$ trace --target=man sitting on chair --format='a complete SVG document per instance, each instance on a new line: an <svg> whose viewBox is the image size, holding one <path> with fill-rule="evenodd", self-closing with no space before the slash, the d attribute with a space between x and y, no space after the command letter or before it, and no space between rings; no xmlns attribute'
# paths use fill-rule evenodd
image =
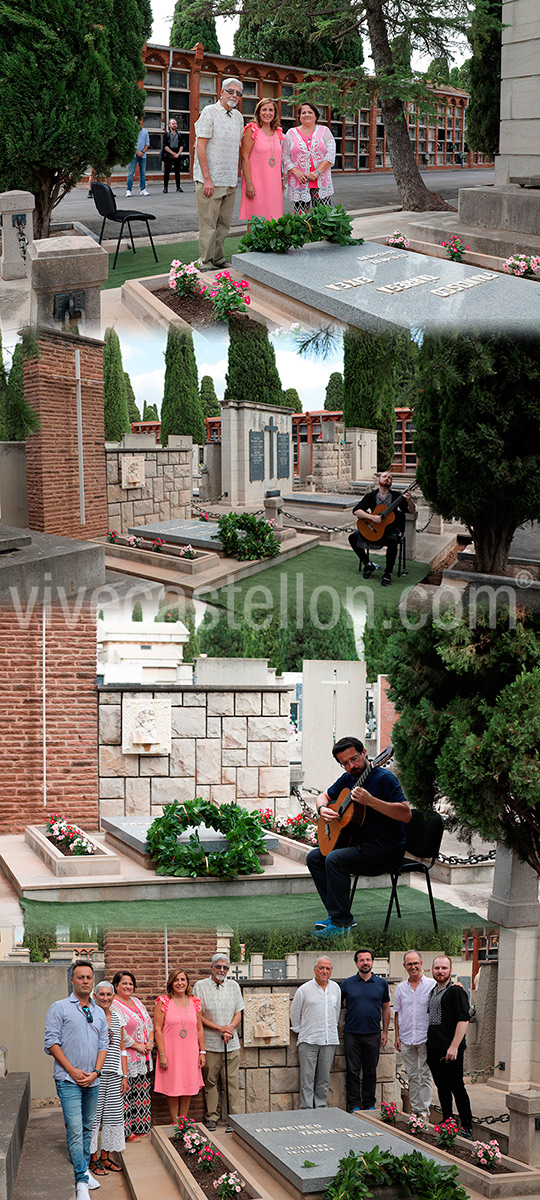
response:
<svg viewBox="0 0 540 1200"><path fill-rule="evenodd" d="M392 571L396 560L399 541L405 530L405 512L415 514L416 508L410 492L404 492L401 497L399 491L391 491L393 478L390 471L380 473L377 489L367 494L353 507L352 512L360 519L369 520L370 524L377 526L385 518L374 511L380 504L390 504L399 499L398 505L394 512L394 519L384 530L380 539L373 543L365 540L359 531L355 531L349 535L349 543L360 560L359 570L363 570L364 579L370 578L375 568L370 559L370 550L375 544L377 548L386 547L386 560L385 569L381 582L382 586L390 586L392 577Z"/></svg>
<svg viewBox="0 0 540 1200"><path fill-rule="evenodd" d="M365 806L363 824L351 822L344 830L345 845L332 850L325 857L317 847L308 854L306 862L328 915L326 919L315 923L315 936L322 937L348 934L355 925L350 908L350 877L355 875L376 876L390 871L402 863L405 851L405 824L411 820L411 809L396 777L384 768L374 768L366 781L366 788L355 785L369 763L363 744L355 737L345 737L335 743L332 755L345 771L316 801L318 814L330 825L339 819L337 812L329 806L343 790L352 791L354 802Z"/></svg>

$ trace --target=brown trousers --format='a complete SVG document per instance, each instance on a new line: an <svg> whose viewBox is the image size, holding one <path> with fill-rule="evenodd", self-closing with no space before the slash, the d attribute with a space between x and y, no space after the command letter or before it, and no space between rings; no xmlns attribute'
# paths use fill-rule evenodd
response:
<svg viewBox="0 0 540 1200"><path fill-rule="evenodd" d="M223 1093L222 1118L225 1119L225 1077L224 1052L216 1051L207 1051L206 1055L205 1082L205 1095L208 1120L218 1121L219 1111L220 1076ZM227 1064L229 1107L229 1114L239 1114L241 1110L239 1080L240 1050L227 1051Z"/></svg>
<svg viewBox="0 0 540 1200"><path fill-rule="evenodd" d="M204 197L204 184L196 181L195 186L199 226L199 263L205 268L210 269L214 263L221 263L224 259L224 241L229 232L233 214L236 192L236 187L215 187L212 197Z"/></svg>

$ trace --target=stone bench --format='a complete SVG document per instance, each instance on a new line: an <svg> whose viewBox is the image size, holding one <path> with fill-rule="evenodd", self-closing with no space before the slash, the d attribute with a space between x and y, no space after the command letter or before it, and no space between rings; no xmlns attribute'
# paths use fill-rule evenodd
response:
<svg viewBox="0 0 540 1200"><path fill-rule="evenodd" d="M540 176L509 176L509 183L521 187L540 188Z"/></svg>
<svg viewBox="0 0 540 1200"><path fill-rule="evenodd" d="M26 1072L8 1074L0 1080L0 1200L9 1200L13 1190L22 1151L24 1137L30 1110L30 1075Z"/></svg>

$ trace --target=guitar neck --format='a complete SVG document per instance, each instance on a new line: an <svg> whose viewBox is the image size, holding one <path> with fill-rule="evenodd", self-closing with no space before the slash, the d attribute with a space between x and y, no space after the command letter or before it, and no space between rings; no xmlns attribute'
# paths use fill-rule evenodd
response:
<svg viewBox="0 0 540 1200"><path fill-rule="evenodd" d="M387 507L384 514L384 518L390 515L398 506L406 491L411 492L417 485L416 479L410 487L406 488L404 492L400 492L396 499Z"/></svg>

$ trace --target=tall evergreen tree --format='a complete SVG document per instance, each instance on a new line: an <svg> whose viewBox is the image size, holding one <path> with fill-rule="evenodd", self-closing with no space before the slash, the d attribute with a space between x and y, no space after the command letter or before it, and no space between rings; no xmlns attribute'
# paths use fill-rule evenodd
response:
<svg viewBox="0 0 540 1200"><path fill-rule="evenodd" d="M192 49L198 42L202 43L207 54L220 54L220 48L215 21L210 0L176 0L170 37L170 45L179 49Z"/></svg>
<svg viewBox="0 0 540 1200"><path fill-rule="evenodd" d="M120 344L118 336L113 328L107 328L104 340L103 368L104 388L105 440L113 442L121 442L122 434L131 431Z"/></svg>
<svg viewBox="0 0 540 1200"><path fill-rule="evenodd" d="M5 437L7 441L24 441L26 437L39 431L40 425L38 418L25 399L23 370L24 362L24 349L22 341L15 346L5 394L4 421Z"/></svg>
<svg viewBox="0 0 540 1200"><path fill-rule="evenodd" d="M292 412L297 413L302 412L302 405L296 388L290 387L283 394L282 401L282 405L290 408Z"/></svg>
<svg viewBox="0 0 540 1200"><path fill-rule="evenodd" d="M470 37L472 56L470 60L470 86L471 98L467 111L466 135L468 144L476 152L482 152L494 158L499 146L500 111L501 48L502 24L486 30L484 23L477 15L473 15ZM489 11L494 21L502 22L502 0L488 0Z"/></svg>
<svg viewBox="0 0 540 1200"><path fill-rule="evenodd" d="M157 404L150 404L144 400L143 415L142 420L146 422L153 421L159 421L160 419Z"/></svg>
<svg viewBox="0 0 540 1200"><path fill-rule="evenodd" d="M326 389L324 405L324 409L328 411L339 411L343 409L343 394L344 384L343 375L339 372L334 372L330 375Z"/></svg>
<svg viewBox="0 0 540 1200"><path fill-rule="evenodd" d="M387 380L386 386L381 389L377 415L377 469L379 473L391 468L394 456L395 442L396 416L395 409L396 401L395 380Z"/></svg>
<svg viewBox="0 0 540 1200"><path fill-rule="evenodd" d="M324 5L316 0L312 6L305 6L305 18L303 27L289 32L272 13L261 20L260 9L248 0L244 0L238 28L234 38L234 53L240 56L269 62L317 69L335 66L354 68L360 67L363 62L362 37L353 33L340 46L334 38L323 33L314 41L310 41L313 24L313 16L317 9L325 11Z"/></svg>
<svg viewBox="0 0 540 1200"><path fill-rule="evenodd" d="M169 435L191 435L194 443L205 444L205 425L199 396L197 367L191 332L187 334L170 326L165 355L166 364L163 400L161 410L161 444L167 447Z"/></svg>
<svg viewBox="0 0 540 1200"><path fill-rule="evenodd" d="M0 175L3 191L22 187L35 195L34 233L37 238L48 237L52 210L81 178L90 162L103 173L115 163L127 163L132 157L137 133L136 114L142 114L145 96L138 83L145 77L141 51L151 25L147 0L126 0L115 6L111 0L0 0L0 93L2 97L3 136L0 140Z"/></svg>
<svg viewBox="0 0 540 1200"><path fill-rule="evenodd" d="M3 357L2 337L0 328L0 441L6 440L5 415L5 405L7 382L6 374Z"/></svg>
<svg viewBox="0 0 540 1200"><path fill-rule="evenodd" d="M426 73L426 78L433 84L443 84L449 82L449 65L448 60L444 55L434 58L429 64Z"/></svg>
<svg viewBox="0 0 540 1200"><path fill-rule="evenodd" d="M226 376L225 400L231 399L240 402L254 401L274 405L281 405L283 390L275 359L275 351L269 340L266 328L255 322L233 320L229 321L229 338L228 369Z"/></svg>
<svg viewBox="0 0 540 1200"><path fill-rule="evenodd" d="M211 376L205 375L201 380L199 396L202 410L204 417L219 417L221 413L220 405L215 390L213 381Z"/></svg>
<svg viewBox="0 0 540 1200"><path fill-rule="evenodd" d="M349 329L344 332L343 409L343 420L347 428L356 427L377 429L378 398L376 384L379 368L379 361L376 336Z"/></svg>
<svg viewBox="0 0 540 1200"><path fill-rule="evenodd" d="M130 378L129 373L124 371L124 379L126 394L128 409L128 414L130 422L137 422L141 420L141 416L140 411L136 403L136 400Z"/></svg>

